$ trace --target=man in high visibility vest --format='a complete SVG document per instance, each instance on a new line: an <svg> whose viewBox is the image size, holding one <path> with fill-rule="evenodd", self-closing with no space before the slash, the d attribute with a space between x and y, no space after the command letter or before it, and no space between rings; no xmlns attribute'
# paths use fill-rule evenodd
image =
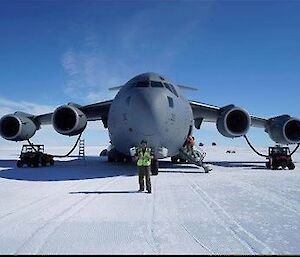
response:
<svg viewBox="0 0 300 257"><path fill-rule="evenodd" d="M143 140L141 142L141 146L138 148L136 156L137 158L137 163L139 174L139 192L145 191L144 190L144 178L146 178L146 189L148 193L151 193L151 181L150 177L151 171L151 159L153 159L154 158L151 150L152 149L147 146L147 141Z"/></svg>

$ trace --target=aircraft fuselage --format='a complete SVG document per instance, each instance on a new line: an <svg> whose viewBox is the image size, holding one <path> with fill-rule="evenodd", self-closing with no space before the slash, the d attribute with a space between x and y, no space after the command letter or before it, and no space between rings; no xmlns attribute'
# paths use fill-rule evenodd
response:
<svg viewBox="0 0 300 257"><path fill-rule="evenodd" d="M155 151L157 158L163 158L163 156L159 156L158 149L163 147L168 149L168 156L172 156L177 155L185 140L192 129L193 123L193 116L191 107L187 99L181 94L180 89L169 81L154 73L145 73L134 78L125 84L118 93L111 105L108 118L108 125L109 135L113 145L119 151L129 156L129 149L134 146L139 146L142 139L147 140L149 146Z"/></svg>

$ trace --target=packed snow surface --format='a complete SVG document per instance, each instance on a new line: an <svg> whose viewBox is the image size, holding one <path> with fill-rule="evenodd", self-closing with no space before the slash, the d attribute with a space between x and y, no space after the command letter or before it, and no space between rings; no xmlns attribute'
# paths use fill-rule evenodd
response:
<svg viewBox="0 0 300 257"><path fill-rule="evenodd" d="M0 254L160 254L300 254L300 164L296 164L295 171L284 170L274 171L265 169L264 159L256 156L248 150L241 148L235 148L236 154L226 154L226 147L206 147L207 154L206 161L212 164L213 170L208 175L194 165L184 164L172 165L168 159L160 162L160 172L158 176L151 176L153 194L138 193L138 180L135 164L108 164L105 157L99 157L100 148L91 148L87 151L89 156L84 161L74 157L57 161L53 167L26 168L18 169L15 164L18 153L17 149L0 149ZM68 149L59 148L48 152L62 153ZM299 161L300 155L296 152L294 159Z"/></svg>

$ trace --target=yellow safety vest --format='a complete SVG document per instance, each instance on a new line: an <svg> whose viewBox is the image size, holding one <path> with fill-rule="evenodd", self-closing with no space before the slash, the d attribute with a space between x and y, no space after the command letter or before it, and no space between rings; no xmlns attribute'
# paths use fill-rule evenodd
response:
<svg viewBox="0 0 300 257"><path fill-rule="evenodd" d="M140 148L138 151L138 157L137 166L150 166L151 164L151 150L150 148L146 148L145 153L142 152L144 151Z"/></svg>

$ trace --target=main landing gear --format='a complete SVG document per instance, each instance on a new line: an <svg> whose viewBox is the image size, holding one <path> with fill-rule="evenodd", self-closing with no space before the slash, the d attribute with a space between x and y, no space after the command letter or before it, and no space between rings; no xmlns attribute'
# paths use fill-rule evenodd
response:
<svg viewBox="0 0 300 257"><path fill-rule="evenodd" d="M152 159L151 162L151 171L152 175L156 176L157 174L158 176L159 163L157 159Z"/></svg>
<svg viewBox="0 0 300 257"><path fill-rule="evenodd" d="M108 162L114 162L125 163L129 163L131 161L131 157L124 154L120 152L115 149L111 149L110 151L107 151ZM100 156L104 156L102 155L100 154Z"/></svg>
<svg viewBox="0 0 300 257"><path fill-rule="evenodd" d="M129 156L126 155L118 151L114 148L110 150L108 149L104 149L100 154L100 156L107 156L108 160L108 162L113 163L115 162L120 163L127 163L131 162L133 157ZM158 175L159 163L157 159L152 159L151 162L151 174L155 176Z"/></svg>

